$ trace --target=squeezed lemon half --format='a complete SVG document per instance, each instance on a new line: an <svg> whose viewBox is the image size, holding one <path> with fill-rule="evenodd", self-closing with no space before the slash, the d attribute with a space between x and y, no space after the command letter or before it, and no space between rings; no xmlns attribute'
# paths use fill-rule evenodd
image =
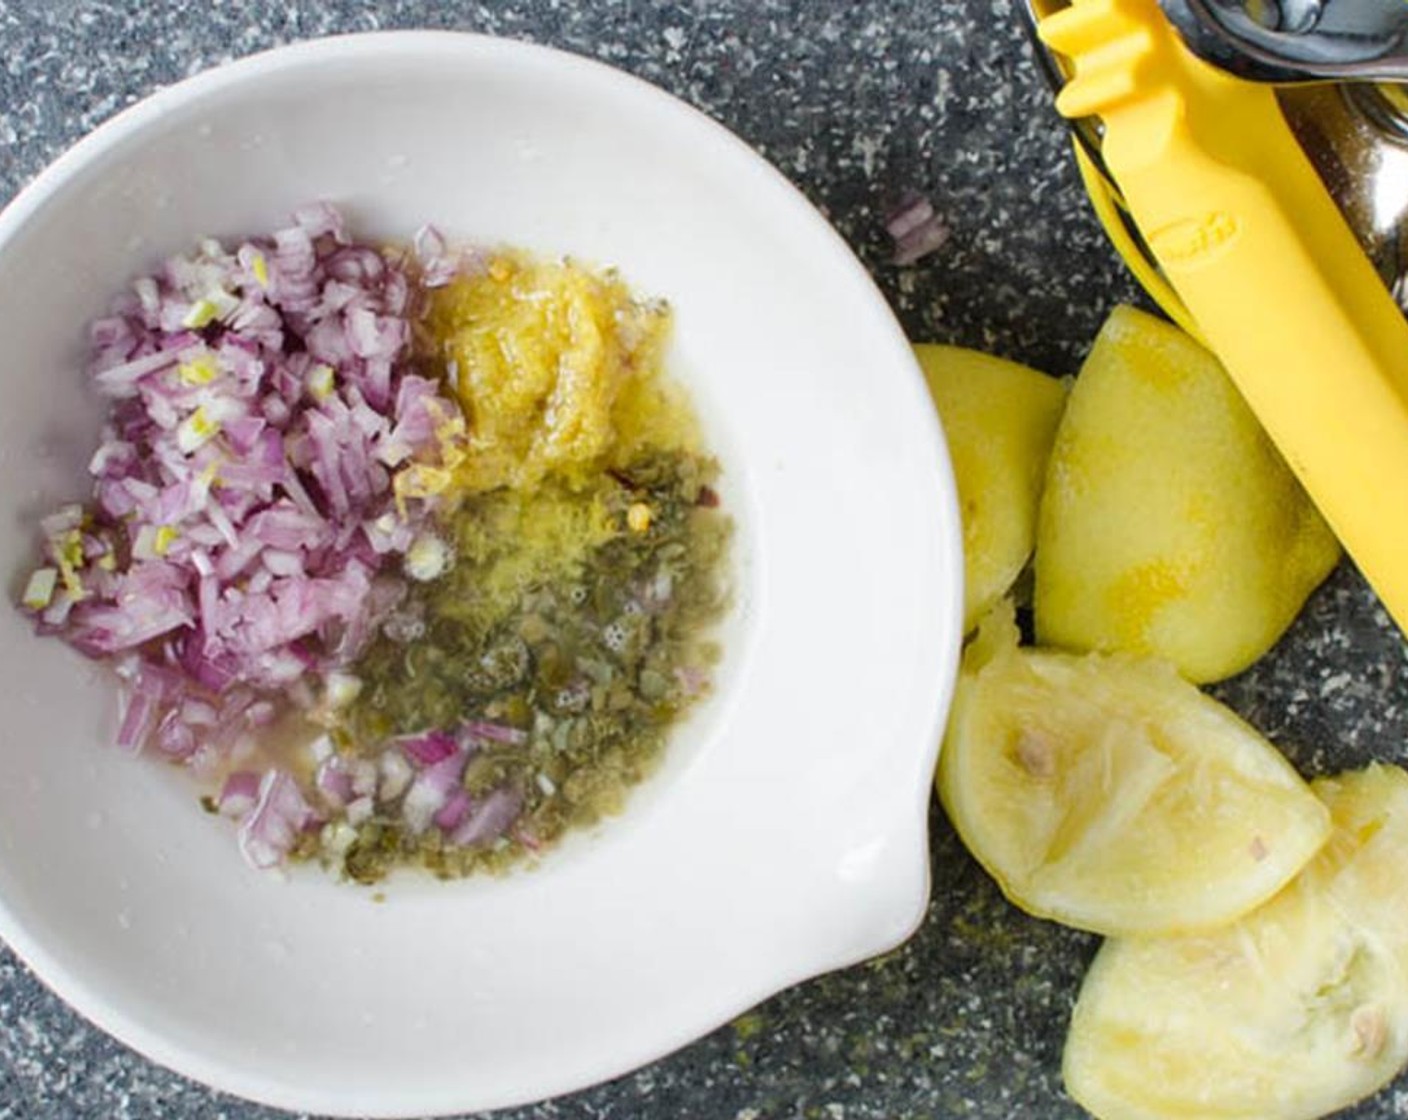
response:
<svg viewBox="0 0 1408 1120"><path fill-rule="evenodd" d="M1034 607L1038 642L1075 650L1120 650L1167 658L1192 682L1220 680L1246 668L1272 647L1340 557L1339 544L1214 356L1178 329L1131 307L1113 311L1076 379L1051 452L1036 534Z"/></svg>
<svg viewBox="0 0 1408 1120"><path fill-rule="evenodd" d="M1408 775L1396 767L1375 765L1364 771L1313 784L1334 818L1332 840L1287 889L1245 918L1211 934L1171 938L1110 940L1087 973L1065 1048L1064 1075L1071 1096L1102 1120L1308 1120L1340 1109L1384 1086L1408 1060L1408 887L1402 871L1408 858Z"/></svg>
<svg viewBox="0 0 1408 1120"><path fill-rule="evenodd" d="M965 843L1015 904L1034 914L1100 933L1152 935L1209 928L1234 920L1268 899L1298 873L1329 835L1329 813L1279 752L1234 713L1185 682L1165 663L1116 655L1073 655L1018 647L1012 623L998 618L985 622L960 675L939 769L938 792Z"/></svg>
<svg viewBox="0 0 1408 1120"><path fill-rule="evenodd" d="M918 344L914 348L942 424L952 460L962 519L965 587L964 628L967 633L1010 588L1030 559L1035 542L1038 506L1050 451L1066 398L1066 384L1034 369L972 350L937 344Z"/></svg>

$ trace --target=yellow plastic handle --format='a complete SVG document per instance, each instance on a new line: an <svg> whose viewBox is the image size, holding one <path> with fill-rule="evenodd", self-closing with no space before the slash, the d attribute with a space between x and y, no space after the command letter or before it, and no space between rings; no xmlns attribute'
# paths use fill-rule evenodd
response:
<svg viewBox="0 0 1408 1120"><path fill-rule="evenodd" d="M1075 142L1073 146L1078 169L1095 213L1113 245L1140 284L1150 296L1180 328L1206 346L1200 329L1191 314L1163 275L1137 242L1129 226L1131 219L1115 188L1104 178L1080 142Z"/></svg>
<svg viewBox="0 0 1408 1120"><path fill-rule="evenodd" d="M1408 517L1399 502L1408 503L1408 326L1285 121L1270 88L1229 77L1194 58L1161 15L1155 0L1077 0L1040 22L1041 40L1070 60L1073 76L1057 100L1067 117L1098 115L1104 124L1103 155L1124 202L1170 284L1401 629L1408 631Z"/></svg>

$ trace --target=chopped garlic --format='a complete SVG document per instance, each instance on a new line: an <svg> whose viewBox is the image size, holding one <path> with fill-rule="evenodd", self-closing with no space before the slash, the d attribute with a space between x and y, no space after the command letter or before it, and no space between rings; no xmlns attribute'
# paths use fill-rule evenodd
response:
<svg viewBox="0 0 1408 1120"><path fill-rule="evenodd" d="M132 544L132 556L138 560L151 560L157 558L156 544L157 528L149 524L145 524L140 527Z"/></svg>
<svg viewBox="0 0 1408 1120"><path fill-rule="evenodd" d="M180 534L173 526L153 526L148 524L141 526L133 542L132 551L134 557L141 560L149 560L164 557Z"/></svg>
<svg viewBox="0 0 1408 1120"><path fill-rule="evenodd" d="M57 569L45 567L34 571L29 578L22 599L23 605L34 610L41 610L47 607L52 600L58 581Z"/></svg>
<svg viewBox="0 0 1408 1120"><path fill-rule="evenodd" d="M326 676L326 702L329 708L337 710L347 707L360 695L363 685L361 678L345 672L333 671Z"/></svg>
<svg viewBox="0 0 1408 1120"><path fill-rule="evenodd" d="M202 353L197 356L180 364L178 368L178 373L181 379L185 384L195 386L206 385L215 380L219 372L213 356L208 353Z"/></svg>
<svg viewBox="0 0 1408 1120"><path fill-rule="evenodd" d="M194 330L199 330L210 324L216 318L218 311L216 304L210 300L204 298L193 302L182 321L182 326Z"/></svg>
<svg viewBox="0 0 1408 1120"><path fill-rule="evenodd" d="M153 313L157 312L160 305L160 292L154 279L150 277L142 277L135 281L133 287L145 311Z"/></svg>
<svg viewBox="0 0 1408 1120"><path fill-rule="evenodd" d="M393 485L398 511L405 517L405 503L408 499L429 498L445 492L453 482L453 476L450 470L415 463L405 467L396 474Z"/></svg>
<svg viewBox="0 0 1408 1120"><path fill-rule="evenodd" d="M76 600L83 600L87 595L80 573L85 564L82 530L75 528L64 532L51 542L52 554L58 565L61 578L66 589Z"/></svg>
<svg viewBox="0 0 1408 1120"><path fill-rule="evenodd" d="M153 542L153 550L157 557L164 557L169 550L171 545L179 538L179 533L173 526L163 525L156 529Z"/></svg>
<svg viewBox="0 0 1408 1120"><path fill-rule="evenodd" d="M331 366L319 363L309 370L307 381L308 393L317 401L321 402L329 398L335 389L335 372Z"/></svg>
<svg viewBox="0 0 1408 1120"><path fill-rule="evenodd" d="M439 536L429 532L418 535L405 554L404 569L411 578L421 582L427 582L438 578L450 567L451 555L449 547Z"/></svg>
<svg viewBox="0 0 1408 1120"><path fill-rule="evenodd" d="M197 408L180 423L177 433L177 445L184 454L191 454L211 440L222 429L219 421L210 416L203 404Z"/></svg>
<svg viewBox="0 0 1408 1120"><path fill-rule="evenodd" d="M325 852L335 857L340 857L346 854L358 840L358 831L347 821L339 821L326 824L319 835Z"/></svg>
<svg viewBox="0 0 1408 1120"><path fill-rule="evenodd" d="M444 795L427 782L414 782L406 793L401 806L401 812L407 828L414 835L418 835L428 829L444 801Z"/></svg>
<svg viewBox="0 0 1408 1120"><path fill-rule="evenodd" d="M409 763L399 750L389 750L382 754L380 762L381 777L378 793L382 800L393 800L401 795L411 783L414 773Z"/></svg>
<svg viewBox="0 0 1408 1120"><path fill-rule="evenodd" d="M332 756L336 751L330 735L324 734L318 736L308 743L308 749L314 761L320 763Z"/></svg>
<svg viewBox="0 0 1408 1120"><path fill-rule="evenodd" d="M211 304L215 309L216 318L225 319L232 315L240 306L240 299L222 288L216 287L207 292L205 301Z"/></svg>
<svg viewBox="0 0 1408 1120"><path fill-rule="evenodd" d="M630 530L635 533L645 533L649 528L653 520L651 508L644 503L637 502L631 505L627 512L627 524Z"/></svg>
<svg viewBox="0 0 1408 1120"><path fill-rule="evenodd" d="M373 816L375 808L374 800L369 796L362 796L352 801L346 808L346 818L349 825L356 827L364 823Z"/></svg>

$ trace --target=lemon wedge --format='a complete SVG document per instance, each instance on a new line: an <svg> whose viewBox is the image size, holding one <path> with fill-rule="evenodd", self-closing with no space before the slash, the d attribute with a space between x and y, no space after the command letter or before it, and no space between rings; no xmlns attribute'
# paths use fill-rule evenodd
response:
<svg viewBox="0 0 1408 1120"><path fill-rule="evenodd" d="M1339 558L1339 545L1215 357L1180 330L1134 308L1120 307L1110 314L1075 382L1052 449L1040 510L1035 551L1035 624L1039 643L1077 650L1119 650L1167 658L1191 681L1221 680L1249 666L1274 644Z"/></svg>
<svg viewBox="0 0 1408 1120"><path fill-rule="evenodd" d="M995 616L983 626L965 658L940 759L938 783L941 800L963 840L1014 903L1030 913L1100 933L1152 935L1210 928L1237 918L1265 901L1295 876L1329 836L1328 812L1280 753L1236 715L1183 680L1165 663L1119 655L1074 655L1018 647L1011 620Z"/></svg>
<svg viewBox="0 0 1408 1120"><path fill-rule="evenodd" d="M1035 541L1038 506L1047 462L1066 398L1066 384L1031 368L972 350L937 344L919 344L914 347L946 436L955 475L964 537L965 633L1008 591L1030 558Z"/></svg>
<svg viewBox="0 0 1408 1120"><path fill-rule="evenodd" d="M1340 1109L1384 1086L1408 1061L1408 856L1408 775L1394 766L1375 767L1314 785L1333 816L1333 838L1289 887L1251 915L1214 933L1173 938L1109 940L1085 977L1063 1056L1065 1080L1071 1096L1102 1120L1308 1120Z"/></svg>

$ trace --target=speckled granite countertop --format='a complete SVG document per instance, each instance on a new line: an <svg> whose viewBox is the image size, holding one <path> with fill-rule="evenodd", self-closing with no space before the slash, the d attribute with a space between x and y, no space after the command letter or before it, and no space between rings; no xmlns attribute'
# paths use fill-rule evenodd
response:
<svg viewBox="0 0 1408 1120"><path fill-rule="evenodd" d="M1087 210L1010 0L738 0L466 3L459 0L203 0L0 0L0 203L7 200L53 157L96 124L148 91L224 60L291 40L336 32L398 27L456 28L530 39L597 57L654 81L714 115L764 152L829 215L879 280L912 337L983 347L1059 374L1072 372L1109 305L1136 296ZM587 1093L501 1115L519 1120L597 1120L604 1117L867 1120L1081 1115L1060 1090L1059 1057L1066 1018L1095 939L1023 917L1007 905L961 849L937 810L933 821L934 899L922 931L903 949L882 960L793 989L665 1061ZM1320 591L1290 635L1253 671L1218 690L1311 774L1368 758L1407 758L1408 686L1404 645L1355 572L1345 567ZM77 1019L0 946L0 1120L116 1120L198 1116L204 1120L270 1120L282 1114L218 1095L152 1065ZM903 185L927 190L953 224L952 242L939 256L908 270L888 266L880 212ZM1362 1120L1408 1116L1408 1080L1350 1114Z"/></svg>

